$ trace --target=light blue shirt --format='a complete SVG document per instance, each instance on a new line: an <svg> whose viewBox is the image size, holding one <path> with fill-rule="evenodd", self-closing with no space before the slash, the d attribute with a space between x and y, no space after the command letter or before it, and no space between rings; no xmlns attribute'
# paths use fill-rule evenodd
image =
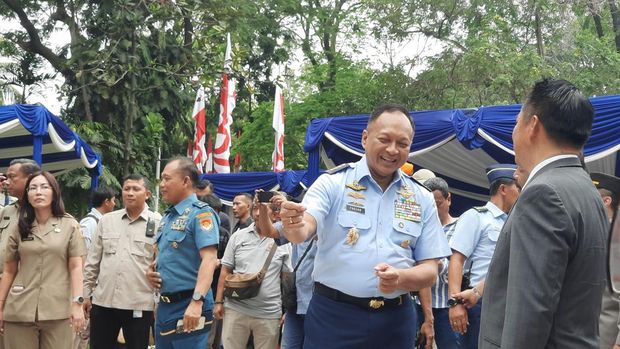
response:
<svg viewBox="0 0 620 349"><path fill-rule="evenodd" d="M303 201L308 213L316 219L318 239L314 266L313 279L327 286L356 297L378 297L393 298L407 291L401 290L388 294L381 293L378 288L378 280L373 267L383 262L400 269L410 268L420 261L445 257L451 254L450 250L436 211L433 195L424 188L398 170L392 181L384 192L371 176L364 156L360 161L341 171L333 174L324 174L310 187Z"/></svg>
<svg viewBox="0 0 620 349"><path fill-rule="evenodd" d="M312 276L317 248L317 243L315 240L308 252L300 264L297 270L295 279L297 291L297 314L306 314L310 300L312 296L314 282ZM308 247L311 241L307 241L300 244L291 244L292 248L292 265L293 269Z"/></svg>
<svg viewBox="0 0 620 349"><path fill-rule="evenodd" d="M161 221L156 238L158 248L157 265L157 271L161 274L162 282L161 294L190 290L194 290L198 271L202 260L199 253L200 249L208 246L217 245L219 241L219 217L207 204L198 200L194 193L178 204L167 209ZM208 305L207 310L212 308L213 300L210 289L205 301Z"/></svg>
<svg viewBox="0 0 620 349"><path fill-rule="evenodd" d="M493 253L502 228L508 215L491 202L487 202L485 206L486 211L480 212L474 208L467 211L459 218L454 233L450 242L450 247L454 250L459 252L467 258L463 267L463 275L471 270L471 287L483 280L486 276Z"/></svg>

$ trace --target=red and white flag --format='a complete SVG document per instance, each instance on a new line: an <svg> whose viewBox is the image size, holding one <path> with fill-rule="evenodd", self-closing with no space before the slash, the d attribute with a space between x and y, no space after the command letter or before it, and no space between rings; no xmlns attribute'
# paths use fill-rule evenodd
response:
<svg viewBox="0 0 620 349"><path fill-rule="evenodd" d="M230 70L232 61L231 54L231 45L230 34L228 33L222 86L220 98L220 111L215 145L213 157L214 169L214 173L230 173L230 162L229 162L231 142L230 126L233 121L232 116L232 112L236 104L235 80L227 78Z"/></svg>
<svg viewBox="0 0 620 349"><path fill-rule="evenodd" d="M284 171L284 154L283 147L285 127L284 102L284 97L281 89L277 84L276 86L273 116L272 126L275 131L275 139L274 150L272 156L272 171L277 172Z"/></svg>
<svg viewBox="0 0 620 349"><path fill-rule="evenodd" d="M198 89L197 93L192 115L195 123L195 128L193 145L192 150L192 158L200 173L203 173L205 164L207 159L207 153L205 147L205 122L206 116L204 96L204 89L202 86Z"/></svg>

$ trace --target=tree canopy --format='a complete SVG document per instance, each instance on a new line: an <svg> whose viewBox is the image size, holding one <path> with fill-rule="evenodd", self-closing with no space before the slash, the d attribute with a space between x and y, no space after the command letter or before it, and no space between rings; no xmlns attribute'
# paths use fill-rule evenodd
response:
<svg viewBox="0 0 620 349"><path fill-rule="evenodd" d="M60 116L102 154L104 167L103 183L117 187L122 176L136 171L154 178L158 147L162 147L162 159L185 152L193 131L191 110L197 87L202 84L207 90L207 131L214 137L219 111L219 96L227 32L231 32L233 44L232 76L238 80L237 105L233 115L233 153L241 153L243 171L269 171L273 146L271 122L275 82L284 86L286 123L285 156L287 169L303 169L308 164L303 149L306 127L311 118L369 112L383 102L397 102L411 109L440 109L520 102L533 82L546 76L566 77L591 96L620 92L620 15L617 0L468 0L253 0L210 1L186 0L115 0L107 1L77 0L0 0L0 19L12 25L4 27L0 45L0 53L9 63L0 62L0 89L11 85L20 100L27 102L33 87L43 88L54 75L63 79L58 96L65 101ZM64 189L78 199L69 206L77 214L83 214L87 195L79 195L88 185L85 171L77 170L62 177ZM60 31L67 38L62 44L53 41Z"/></svg>

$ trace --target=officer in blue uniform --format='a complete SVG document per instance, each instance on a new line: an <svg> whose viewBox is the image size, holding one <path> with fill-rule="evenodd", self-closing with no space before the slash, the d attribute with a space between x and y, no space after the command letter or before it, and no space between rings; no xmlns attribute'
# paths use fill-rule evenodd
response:
<svg viewBox="0 0 620 349"><path fill-rule="evenodd" d="M450 250L437 215L433 195L399 169L407 159L413 138L414 125L405 108L395 105L385 105L374 111L362 136L362 143L366 151L361 160L354 164L344 166L318 178L308 191L302 203L286 202L282 204L281 216L285 235L290 242L299 243L316 233L318 237L313 278L315 282L313 295L306 314L304 348L410 348L414 345L415 314L409 292L431 286L437 277L438 259L450 255Z"/></svg>
<svg viewBox="0 0 620 349"><path fill-rule="evenodd" d="M156 263L156 273L153 269L147 273L150 281L158 288L160 293L155 322L156 342L157 349L206 348L209 329L212 321L213 297L210 287L214 270L217 263L217 245L219 241L219 217L206 203L199 201L192 189L198 181L198 172L194 163L189 158L175 158L168 163L163 171L160 187L163 199L171 205L165 212L156 237L158 252ZM184 322L181 327L179 319Z"/></svg>
<svg viewBox="0 0 620 349"><path fill-rule="evenodd" d="M459 218L450 242L453 254L450 258L448 273L448 280L449 294L454 295L467 288L473 288L474 293L480 294L475 286L485 278L501 229L507 218L507 214L515 202L519 194L519 189L513 177L517 166L510 164L498 164L487 167L486 172L490 187L490 200L483 206L473 208L467 211ZM480 319L481 301L468 310L464 304L451 297L448 301L450 322L453 330L463 336L460 342L463 343L463 348L477 348Z"/></svg>

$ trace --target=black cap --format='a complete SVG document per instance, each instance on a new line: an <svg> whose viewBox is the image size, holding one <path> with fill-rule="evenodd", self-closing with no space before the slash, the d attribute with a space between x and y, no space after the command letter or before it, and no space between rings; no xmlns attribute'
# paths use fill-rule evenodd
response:
<svg viewBox="0 0 620 349"><path fill-rule="evenodd" d="M597 189L605 189L610 191L616 196L620 196L620 178L610 175L602 173L593 172L589 174L593 182Z"/></svg>

